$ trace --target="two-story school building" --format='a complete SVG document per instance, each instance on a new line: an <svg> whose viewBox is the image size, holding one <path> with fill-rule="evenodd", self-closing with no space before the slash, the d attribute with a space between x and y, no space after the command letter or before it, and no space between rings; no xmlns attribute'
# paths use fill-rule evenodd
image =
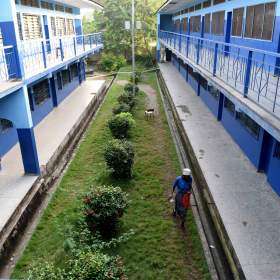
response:
<svg viewBox="0 0 280 280"><path fill-rule="evenodd" d="M88 0L0 0L0 158L4 155L19 141L25 172L38 174L40 170L33 128L41 121L85 80L85 61L86 57L100 51L103 47L101 33L85 35L83 33L81 9L102 9L100 5L94 1Z"/></svg>
<svg viewBox="0 0 280 280"><path fill-rule="evenodd" d="M164 60L172 62L178 68L178 75L182 75L186 81L209 108L255 166L257 171L265 173L272 188L280 195L280 129L279 125L280 115L280 85L279 81L280 43L280 1L266 0L262 1L256 0L243 1L239 0L179 0L167 1L158 11L158 35L157 56L159 61Z"/></svg>

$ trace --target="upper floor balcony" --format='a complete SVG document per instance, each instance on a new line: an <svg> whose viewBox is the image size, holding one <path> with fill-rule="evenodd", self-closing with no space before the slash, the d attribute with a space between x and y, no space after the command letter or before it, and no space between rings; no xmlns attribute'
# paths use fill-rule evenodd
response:
<svg viewBox="0 0 280 280"><path fill-rule="evenodd" d="M280 96L279 92L280 88L280 54L241 46L182 34L161 30L159 32L159 39L161 44L175 52L177 55L197 69L202 69L208 76L217 78L227 86L240 93L240 95L253 101L267 111L280 119Z"/></svg>
<svg viewBox="0 0 280 280"><path fill-rule="evenodd" d="M17 79L27 80L37 75L45 72L51 69L55 69L60 67L64 64L78 58L98 51L103 48L102 37L102 33L95 33L95 34L72 36L59 37L48 40L41 39L21 41L17 48L14 46L0 47L0 82L5 82Z"/></svg>

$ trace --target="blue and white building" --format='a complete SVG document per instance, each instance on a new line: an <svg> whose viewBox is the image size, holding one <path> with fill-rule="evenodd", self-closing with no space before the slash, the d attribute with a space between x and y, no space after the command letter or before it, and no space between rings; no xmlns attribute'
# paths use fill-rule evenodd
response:
<svg viewBox="0 0 280 280"><path fill-rule="evenodd" d="M158 35L157 54L158 60L171 61L178 70L178 75L182 75L186 81L194 90L221 123L253 164L257 171L265 173L272 188L280 195L280 79L280 1L262 0L264 1L254 0L245 1L237 0L172 0L167 2L158 10Z"/></svg>
<svg viewBox="0 0 280 280"><path fill-rule="evenodd" d="M100 33L85 35L83 33L81 9L99 9L103 8L97 3L89 0L0 0L0 158L4 155L19 141L25 173L40 174L36 144L34 133L34 127L41 121L85 80L85 59L89 56L100 51L103 47Z"/></svg>

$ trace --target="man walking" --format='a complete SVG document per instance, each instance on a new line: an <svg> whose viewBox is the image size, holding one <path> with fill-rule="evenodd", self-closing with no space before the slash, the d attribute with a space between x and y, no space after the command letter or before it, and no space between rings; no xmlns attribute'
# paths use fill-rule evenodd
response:
<svg viewBox="0 0 280 280"><path fill-rule="evenodd" d="M180 217L181 221L181 227L184 228L185 226L185 222L187 210L188 206L189 208L189 203L190 195L192 187L192 181L191 170L187 168L185 168L184 170L183 168L182 176L177 177L173 185L172 198L175 191L176 192L175 201L175 207L173 211L173 215L175 218L177 214Z"/></svg>

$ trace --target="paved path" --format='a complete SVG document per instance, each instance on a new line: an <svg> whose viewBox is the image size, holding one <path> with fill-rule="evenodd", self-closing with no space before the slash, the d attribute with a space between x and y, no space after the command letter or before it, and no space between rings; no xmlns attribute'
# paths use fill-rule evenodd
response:
<svg viewBox="0 0 280 280"><path fill-rule="evenodd" d="M186 82L171 63L160 64L161 71L184 127L187 133L204 175L227 232L247 279L252 280L280 280L280 199L267 182L265 174L257 173L255 168L219 122L215 118L203 102Z"/></svg>
<svg viewBox="0 0 280 280"><path fill-rule="evenodd" d="M63 141L71 129L78 120L95 95L103 85L105 81L88 80L79 87L72 93L39 124L35 127L35 134L39 158L40 165L46 165L59 146ZM37 176L26 176L24 173L19 146L17 143L2 159L2 169L0 172L0 203L1 207L0 216L0 232L15 210L17 206L25 196L37 178Z"/></svg>

